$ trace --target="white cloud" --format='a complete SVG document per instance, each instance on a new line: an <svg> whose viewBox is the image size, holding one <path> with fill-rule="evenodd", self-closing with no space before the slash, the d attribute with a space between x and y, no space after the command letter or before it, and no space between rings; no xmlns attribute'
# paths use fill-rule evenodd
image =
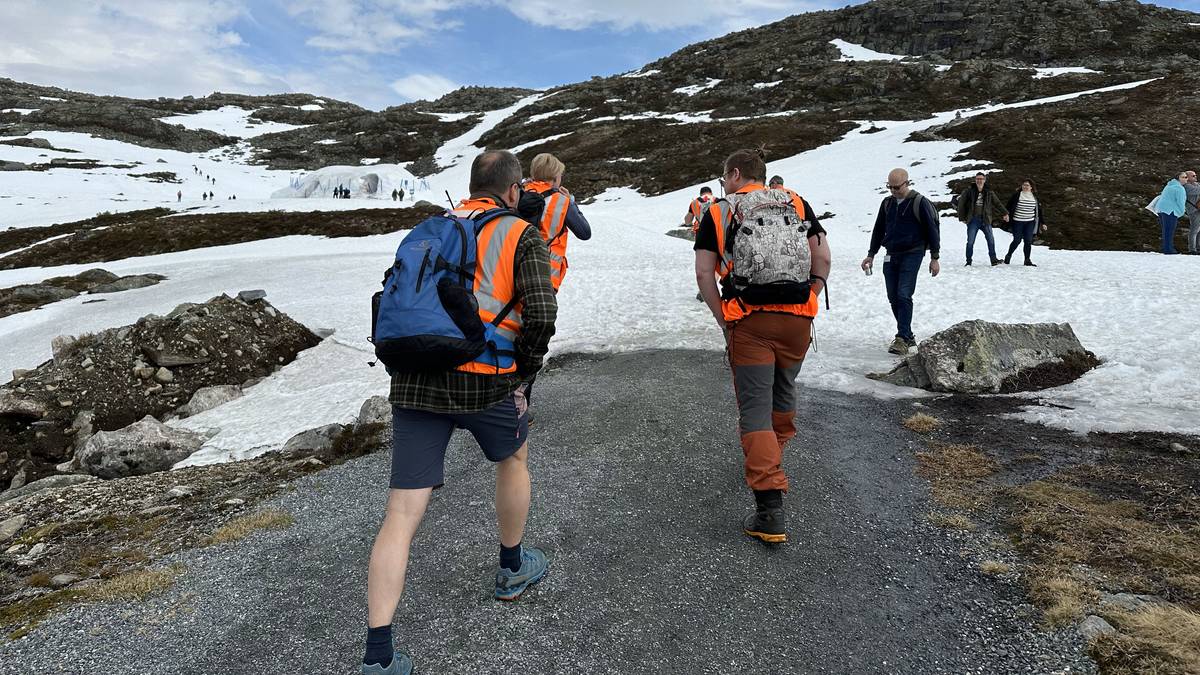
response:
<svg viewBox="0 0 1200 675"><path fill-rule="evenodd" d="M433 74L415 74L393 81L390 85L393 91L409 100L433 100L456 89L461 86L444 77Z"/></svg>
<svg viewBox="0 0 1200 675"><path fill-rule="evenodd" d="M0 74L14 79L93 92L139 97L178 96L222 90L255 93L287 91L286 82L246 61L238 52L243 37L228 27L245 12L240 3L224 0L177 0L169 3L152 0L7 0L0 4L0 21L6 36L0 43Z"/></svg>

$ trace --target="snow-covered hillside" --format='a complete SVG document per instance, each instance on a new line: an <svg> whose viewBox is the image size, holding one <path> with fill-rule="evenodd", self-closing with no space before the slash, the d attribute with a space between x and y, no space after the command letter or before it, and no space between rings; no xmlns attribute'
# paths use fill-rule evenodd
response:
<svg viewBox="0 0 1200 675"><path fill-rule="evenodd" d="M157 272L170 278L157 286L109 296L105 303L85 305L80 297L0 320L0 372L28 367L50 357L50 340L59 333L78 334L132 322L144 314L248 288L265 288L273 305L313 328L333 328L335 335L238 400L176 424L217 433L189 462L202 463L246 456L277 447L298 430L350 419L366 396L387 392L382 369L370 367L368 300L402 235L351 239L293 237L126 260L105 265L116 273ZM934 280L924 273L918 284L914 326L920 339L964 319L1070 322L1084 344L1106 362L1076 383L1037 395L1056 407L1030 406L1027 418L1080 431L1140 429L1200 433L1200 356L1192 344L1200 329L1193 299L1178 290L1200 286L1200 260L1185 256L1035 250L1038 267L963 267L964 227L950 217L943 221L943 274ZM864 373L888 369L894 361L884 352L894 330L880 275L866 277L859 269L888 170L908 166L919 190L934 199L947 199L947 181L965 173L951 160L965 148L958 141L905 142L911 133L963 116L988 114L1004 105L942 114L916 123L869 119L837 142L769 165L818 209L837 214L826 221L835 260L829 286L832 308L817 321L817 346L800 377L802 385L884 396L913 396L917 393L866 380ZM571 244L571 269L560 295L560 319L552 353L686 347L708 349L719 359L720 333L705 308L695 300L691 245L663 234L680 221L699 185L649 199L627 188L614 187L583 209L593 223L594 239ZM128 178L128 171L170 170L186 180L185 195L193 207L227 210L270 210L300 202L305 210L391 206L389 200L269 199L270 193L289 187L300 175L248 166L238 155L204 156L149 149L72 134L37 133L55 144L110 162L142 160L139 170L21 172L18 188L0 187L0 223L32 225L84 217L109 209L115 194L148 206L171 201L178 186ZM420 198L444 202L443 190L463 197L475 144L487 131L540 95L486 115L476 128L444 145L437 159L447 169L429 178ZM88 266L0 271L0 288L78 271ZM195 199L204 188L191 166L216 177L217 202L202 203ZM986 259L982 236L976 246L976 260ZM47 152L2 146L6 158L18 151ZM1007 247L1008 235L999 231L997 245ZM1045 105L1068 96L1019 105ZM712 166L714 190L719 166Z"/></svg>

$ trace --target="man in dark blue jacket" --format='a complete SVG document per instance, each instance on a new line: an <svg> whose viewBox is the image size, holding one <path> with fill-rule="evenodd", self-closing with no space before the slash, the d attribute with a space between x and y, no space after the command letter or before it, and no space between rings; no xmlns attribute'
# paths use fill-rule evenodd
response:
<svg viewBox="0 0 1200 675"><path fill-rule="evenodd" d="M911 188L908 172L904 169L895 169L889 174L887 188L892 194L881 203L872 235L869 251L861 266L868 275L872 271L874 258L881 246L887 249L883 267L887 295L897 322L897 336L887 351L904 356L916 343L912 330L913 300L917 278L927 249L931 255L929 270L932 276L939 275L940 225L937 211L931 201Z"/></svg>

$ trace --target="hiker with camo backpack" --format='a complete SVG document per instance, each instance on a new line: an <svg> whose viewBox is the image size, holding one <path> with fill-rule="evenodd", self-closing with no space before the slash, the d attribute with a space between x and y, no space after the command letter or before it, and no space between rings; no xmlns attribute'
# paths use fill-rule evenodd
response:
<svg viewBox="0 0 1200 675"><path fill-rule="evenodd" d="M394 264L385 273L384 288L373 297L373 340L377 356L392 376L389 400L393 407L392 468L386 513L371 554L367 580L368 626L363 675L408 675L414 666L409 656L393 648L391 627L403 590L411 545L434 489L443 486L445 453L455 428L469 430L496 469L495 500L500 546L493 598L511 602L544 577L550 563L542 550L522 545L531 497L524 388L541 367L556 323L557 305L551 279L548 248L536 228L514 212L521 194L522 169L518 158L509 151L489 151L478 156L471 165L470 196L449 212L423 220L401 241Z"/></svg>
<svg viewBox="0 0 1200 675"><path fill-rule="evenodd" d="M800 197L765 187L767 173L762 150L739 150L726 158L722 183L727 195L710 206L703 216L694 246L696 279L702 297L725 336L728 357L734 377L746 482L753 492L756 508L742 523L744 534L767 543L784 543L787 538L782 498L789 485L782 465L784 445L795 436L796 380L811 341L812 322L818 312L818 295L824 290L830 267L830 251L824 232L810 205Z"/></svg>

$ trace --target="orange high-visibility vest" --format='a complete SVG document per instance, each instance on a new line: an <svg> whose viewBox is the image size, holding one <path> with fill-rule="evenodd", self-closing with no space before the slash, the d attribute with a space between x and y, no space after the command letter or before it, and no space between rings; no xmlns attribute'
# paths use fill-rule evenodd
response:
<svg viewBox="0 0 1200 675"><path fill-rule="evenodd" d="M542 238L548 242L552 285L556 293L560 287L568 268L566 253L568 245L569 232L565 222L570 201L569 196L555 190L548 181L531 181L525 185L525 190L543 195L545 204L538 227Z"/></svg>
<svg viewBox="0 0 1200 675"><path fill-rule="evenodd" d="M689 207L690 212L693 217L692 230L693 234L697 232L705 211L709 205L709 203L700 198L693 199Z"/></svg>
<svg viewBox="0 0 1200 675"><path fill-rule="evenodd" d="M480 319L486 324L494 321L515 296L515 260L518 241L529 224L515 215L505 215L491 220L482 227L477 238L477 261L473 289ZM500 374L515 373L517 368L513 354L498 354L490 347L478 359L455 368L462 372L486 374ZM496 328L496 335L514 345L519 339L522 325L521 306L518 302ZM452 214L463 217L471 217L496 208L496 201L486 198L464 200L453 210Z"/></svg>
<svg viewBox="0 0 1200 675"><path fill-rule="evenodd" d="M815 319L819 308L818 296L811 292L808 302L799 304L750 305L739 299L722 299L723 318L728 323L737 321L756 311L764 311L786 313ZM717 248L719 252L716 272L723 281L733 272L733 253L726 250L726 237L732 222L732 209L727 201L721 199L710 207L716 229ZM792 203L802 221L807 216L803 201L798 194L792 193ZM749 184L734 194L744 194L755 191L768 189L760 184Z"/></svg>

